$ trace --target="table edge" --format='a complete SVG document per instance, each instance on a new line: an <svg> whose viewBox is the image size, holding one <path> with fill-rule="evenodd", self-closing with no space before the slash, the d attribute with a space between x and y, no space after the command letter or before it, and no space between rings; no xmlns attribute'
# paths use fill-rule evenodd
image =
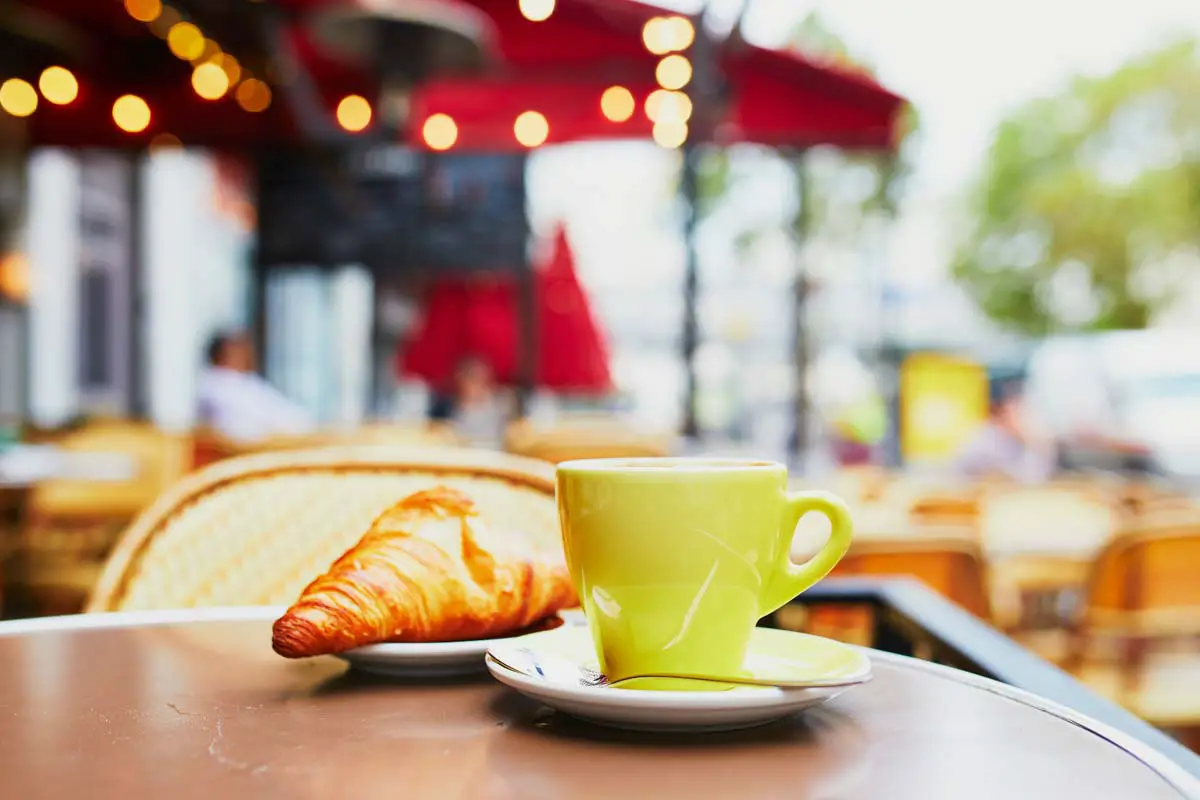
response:
<svg viewBox="0 0 1200 800"><path fill-rule="evenodd" d="M950 667L906 656L874 650L870 650L872 660L887 662L902 668L929 673L1009 699L1078 727L1107 742L1142 763L1188 800L1200 800L1200 781L1182 766L1160 751L1109 725L1047 698L993 679Z"/></svg>
<svg viewBox="0 0 1200 800"><path fill-rule="evenodd" d="M871 659L950 680L1006 698L1075 726L1107 742L1143 764L1187 800L1200 800L1200 781L1182 766L1156 749L1100 721L1036 694L983 676L906 656L865 648ZM187 609L104 612L0 621L0 637L49 632L151 627L192 623L266 621L278 618L287 608L280 606L231 606Z"/></svg>

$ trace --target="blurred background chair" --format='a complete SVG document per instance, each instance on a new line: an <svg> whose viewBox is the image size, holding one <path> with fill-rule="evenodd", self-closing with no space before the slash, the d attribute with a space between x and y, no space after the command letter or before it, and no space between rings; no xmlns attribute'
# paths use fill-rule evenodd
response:
<svg viewBox="0 0 1200 800"><path fill-rule="evenodd" d="M639 431L616 418L590 415L585 418L575 418L546 427L538 426L527 420L520 420L510 425L505 432L504 447L510 453L557 464L568 460L594 458L664 457L672 454L673 437L667 434Z"/></svg>
<svg viewBox="0 0 1200 800"><path fill-rule="evenodd" d="M185 472L190 448L189 437L163 432L148 423L112 420L97 420L48 440L68 457L93 456L128 465L128 474L101 481L87 478L64 477L38 482L29 492L11 573L14 579L11 595L19 594L25 611L38 614L69 613L79 611L120 531Z"/></svg>
<svg viewBox="0 0 1200 800"><path fill-rule="evenodd" d="M499 453L459 448L348 447L260 454L229 459L190 475L145 512L122 536L87 606L88 611L290 604L305 586L359 539L379 513L408 494L440 484L463 490L473 498L494 528L528 536L545 549L561 548L552 469L546 463Z"/></svg>
<svg viewBox="0 0 1200 800"><path fill-rule="evenodd" d="M382 422L362 425L345 431L331 430L295 436L279 436L260 441L248 442L234 441L210 429L198 429L193 435L192 468L196 469L226 458L262 452L275 452L331 446L384 445L427 447L456 446L461 443L452 428L444 423L389 423Z"/></svg>
<svg viewBox="0 0 1200 800"><path fill-rule="evenodd" d="M1137 521L1116 535L1094 560L1081 603L1074 618L1066 667L1082 680L1154 724L1165 727L1200 727L1200 652L1200 583L1194 566L1200 561L1200 514L1176 511Z"/></svg>

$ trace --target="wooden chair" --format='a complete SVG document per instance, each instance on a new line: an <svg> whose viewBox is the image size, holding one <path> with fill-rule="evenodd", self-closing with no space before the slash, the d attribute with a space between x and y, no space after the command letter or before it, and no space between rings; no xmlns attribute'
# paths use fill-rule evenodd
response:
<svg viewBox="0 0 1200 800"><path fill-rule="evenodd" d="M243 442L231 440L214 431L205 428L197 429L193 435L192 469L196 469L227 458L265 452L291 451L333 446L378 445L391 445L409 447L432 447L455 446L460 444L458 437L449 426L439 423L405 424L395 423L373 423L346 430L326 430L303 435L271 437L263 441Z"/></svg>
<svg viewBox="0 0 1200 800"><path fill-rule="evenodd" d="M670 455L672 447L671 436L640 432L617 420L596 418L586 421L574 421L548 428L538 428L525 421L519 421L509 426L504 438L504 449L513 454L557 464L568 460L594 458L615 458L660 457Z"/></svg>
<svg viewBox="0 0 1200 800"><path fill-rule="evenodd" d="M907 540L856 542L835 568L832 574L842 576L875 576L909 577L919 580L938 593L985 621L991 621L992 614L986 565L978 544L971 539L969 531L963 531L960 535L932 536L916 536Z"/></svg>
<svg viewBox="0 0 1200 800"><path fill-rule="evenodd" d="M1070 649L1066 667L1089 683L1104 683L1099 689L1156 724L1200 723L1200 684L1194 679L1200 660L1195 637L1200 636L1200 514L1186 510L1142 520L1117 535L1094 560L1082 601L1071 630ZM1162 661L1181 661L1189 665L1190 676L1170 691L1163 691L1146 675L1151 645L1160 646L1183 643L1184 651ZM1104 644L1116 645L1106 653L1099 649Z"/></svg>
<svg viewBox="0 0 1200 800"><path fill-rule="evenodd" d="M531 536L541 548L562 552L552 470L548 464L495 452L455 448L407 449L384 447L351 447L261 454L228 459L191 474L142 514L123 535L86 606L88 611L243 605L282 605L295 601L303 587L357 541L380 512L412 492L442 484L468 492L493 526Z"/></svg>

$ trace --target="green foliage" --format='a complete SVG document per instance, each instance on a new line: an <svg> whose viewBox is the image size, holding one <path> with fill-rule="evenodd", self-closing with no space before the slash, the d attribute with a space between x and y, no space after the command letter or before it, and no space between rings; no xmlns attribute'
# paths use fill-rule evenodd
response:
<svg viewBox="0 0 1200 800"><path fill-rule="evenodd" d="M1200 235L1200 44L1187 40L1132 61L1104 78L1078 78L1060 95L1027 103L999 125L980 180L971 199L974 223L956 257L954 276L994 321L1016 332L1038 335L1067 330L1095 330L1144 327L1173 298L1195 261Z"/></svg>

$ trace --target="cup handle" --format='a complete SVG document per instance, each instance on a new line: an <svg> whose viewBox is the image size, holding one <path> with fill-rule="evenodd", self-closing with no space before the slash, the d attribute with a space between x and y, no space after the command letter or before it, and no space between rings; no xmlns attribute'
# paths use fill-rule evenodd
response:
<svg viewBox="0 0 1200 800"><path fill-rule="evenodd" d="M760 616L766 616L789 602L827 575L846 553L851 543L853 527L849 509L843 500L835 495L824 492L799 492L787 494L780 534L783 539L780 550L782 563L766 583L764 595L760 608ZM793 564L790 559L790 545L800 519L810 511L824 514L831 522L831 532L827 541L820 551L803 564Z"/></svg>

